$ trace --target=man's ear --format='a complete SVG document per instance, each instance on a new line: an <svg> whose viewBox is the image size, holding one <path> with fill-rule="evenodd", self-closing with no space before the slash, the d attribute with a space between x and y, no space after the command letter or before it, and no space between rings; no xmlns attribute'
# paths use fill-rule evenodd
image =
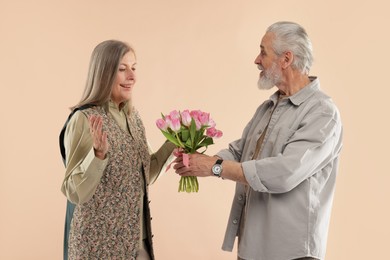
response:
<svg viewBox="0 0 390 260"><path fill-rule="evenodd" d="M282 68L285 69L287 68L292 64L294 57L293 53L290 51L285 51L283 55Z"/></svg>

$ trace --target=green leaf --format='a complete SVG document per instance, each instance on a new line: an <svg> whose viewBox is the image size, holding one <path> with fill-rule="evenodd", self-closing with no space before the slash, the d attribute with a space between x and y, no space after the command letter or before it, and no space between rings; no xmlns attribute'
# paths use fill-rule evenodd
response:
<svg viewBox="0 0 390 260"><path fill-rule="evenodd" d="M214 144L213 139L210 137L206 137L198 146L202 147L205 146L211 145Z"/></svg>
<svg viewBox="0 0 390 260"><path fill-rule="evenodd" d="M189 136L190 134L188 129L183 129L181 132L181 137L183 142L187 142L189 140Z"/></svg>
<svg viewBox="0 0 390 260"><path fill-rule="evenodd" d="M195 138L195 144L197 144L201 142L204 137L205 137L203 133L204 133L204 129L201 128L199 131L197 131Z"/></svg>
<svg viewBox="0 0 390 260"><path fill-rule="evenodd" d="M178 143L180 147L184 148L185 146L181 141L179 134L181 133L177 133L175 134L176 138L177 139L175 139Z"/></svg>
<svg viewBox="0 0 390 260"><path fill-rule="evenodd" d="M191 119L190 130L190 136L192 144L194 145L195 144L194 140L195 142L196 128L196 124L194 119Z"/></svg>
<svg viewBox="0 0 390 260"><path fill-rule="evenodd" d="M187 139L186 144L185 142L186 147L191 148L192 148L192 144L191 139Z"/></svg>
<svg viewBox="0 0 390 260"><path fill-rule="evenodd" d="M177 146L181 146L180 145L178 141L175 137L170 134L166 132L161 130L161 131L166 138L171 142Z"/></svg>

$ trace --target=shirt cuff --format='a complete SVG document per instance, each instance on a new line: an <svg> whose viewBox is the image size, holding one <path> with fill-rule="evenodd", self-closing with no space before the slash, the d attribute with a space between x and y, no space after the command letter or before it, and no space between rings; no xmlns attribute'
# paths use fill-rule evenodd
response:
<svg viewBox="0 0 390 260"><path fill-rule="evenodd" d="M87 155L82 164L83 170L86 174L88 177L88 173L90 173L94 175L96 175L96 172L101 173L97 176L99 180L104 170L107 165L108 161L108 155L105 156L107 157L103 160L100 159L96 157L94 153L94 150L93 147Z"/></svg>
<svg viewBox="0 0 390 260"><path fill-rule="evenodd" d="M251 188L252 188L256 191L261 192L268 192L268 190L264 184L261 181L257 173L256 165L256 161L255 160L251 160L242 163L242 168L246 179Z"/></svg>
<svg viewBox="0 0 390 260"><path fill-rule="evenodd" d="M237 161L234 157L232 153L230 153L230 151L226 149L227 150L222 150L216 154L218 156L225 160Z"/></svg>

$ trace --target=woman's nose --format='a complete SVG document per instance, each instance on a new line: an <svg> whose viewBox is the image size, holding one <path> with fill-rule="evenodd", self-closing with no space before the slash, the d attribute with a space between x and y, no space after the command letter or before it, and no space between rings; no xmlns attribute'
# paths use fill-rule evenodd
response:
<svg viewBox="0 0 390 260"><path fill-rule="evenodd" d="M134 79L135 77L135 73L131 68L129 71L128 69L127 78L130 79Z"/></svg>

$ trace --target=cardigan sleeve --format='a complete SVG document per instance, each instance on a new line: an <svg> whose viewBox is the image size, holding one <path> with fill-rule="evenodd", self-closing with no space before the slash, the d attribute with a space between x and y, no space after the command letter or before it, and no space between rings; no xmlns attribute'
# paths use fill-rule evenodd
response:
<svg viewBox="0 0 390 260"><path fill-rule="evenodd" d="M176 146L172 143L167 141L157 150L157 152L151 154L150 167L150 183L154 183L163 171L165 171L169 164L173 161L174 157L172 153L175 147ZM150 147L149 145L149 149L151 150Z"/></svg>

